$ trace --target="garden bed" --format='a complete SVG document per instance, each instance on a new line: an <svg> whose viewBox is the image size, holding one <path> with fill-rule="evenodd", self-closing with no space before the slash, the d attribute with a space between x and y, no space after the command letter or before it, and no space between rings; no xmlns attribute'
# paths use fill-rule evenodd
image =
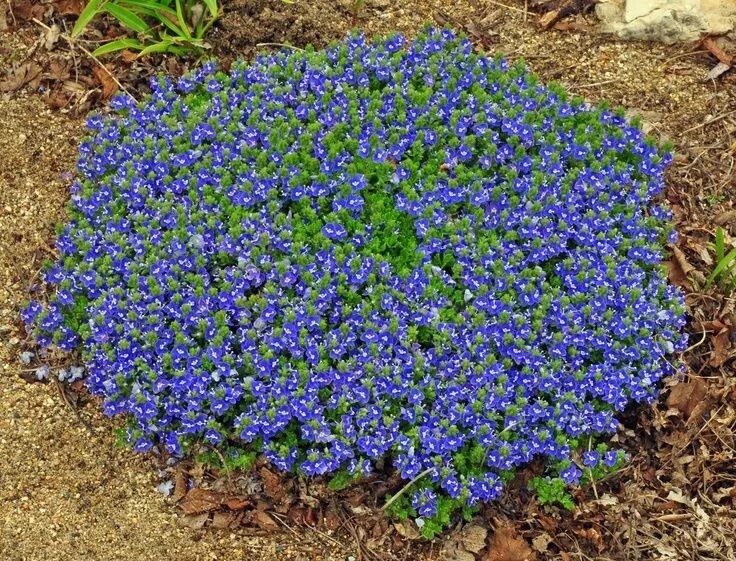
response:
<svg viewBox="0 0 736 561"><path fill-rule="evenodd" d="M476 526L494 525L499 539L507 535L506 547L546 558L573 558L579 552L594 558L678 558L695 549L702 558L729 559L727 536L732 533L734 396L730 342L734 304L716 291L694 292L692 282L710 272L706 251L716 223L730 212L734 190L732 171L734 120L726 115L735 100L732 75L715 85L702 82L706 61L679 48L620 43L588 32L539 33L521 12L501 9L487 33L491 49L508 52L511 59L524 57L544 81L556 80L592 101L603 98L641 114L652 135L675 142L675 161L669 172L667 197L673 205L681 253L672 267L672 279L687 289L692 349L684 357L693 376L686 384L672 378L658 404L628 413L617 440L633 456L630 464L616 476L579 492L574 516L554 507L541 507L523 494L524 479L497 504L488 507ZM447 545L442 537L431 545L409 545L400 528L356 525L367 534L338 532L324 537L331 528L304 529L304 520L289 520L268 537L247 537L244 530L181 530L174 525L173 509L154 489L173 475L158 473L152 461L112 447L114 423L100 417L96 401L73 403L74 392L60 393L56 385L27 385L21 377L3 377L0 427L4 457L13 458L0 480L6 502L0 517L4 536L12 536L0 548L7 558L25 558L105 558L111 550L120 558L158 558L177 550L181 559L242 550L245 558L340 558L357 554L355 536L363 545L363 555L404 555L407 546L431 558ZM69 181L61 174L72 170L81 123L45 109L38 93L24 91L2 101L2 150L10 156L2 171L3 283L5 287L2 324L10 344L2 347L4 371L13 374L25 368L18 360L24 338L16 314L40 264L53 248L53 224L61 219ZM350 12L340 5L324 10L258 2L233 9L213 38L215 49L225 60L265 42L301 43L299 29L320 44L340 37L353 24ZM419 2L396 9L368 5L355 22L369 32L399 30L411 34L443 8L459 24L481 21L496 9L477 14L469 5L438 6ZM14 34L0 53L3 62L21 58L36 32L27 26ZM92 439L70 410L76 407L97 431ZM238 34L237 29L265 30L263 36ZM193 465L194 477L218 487ZM307 540L295 547L292 530ZM483 549L480 558L498 559Z"/></svg>

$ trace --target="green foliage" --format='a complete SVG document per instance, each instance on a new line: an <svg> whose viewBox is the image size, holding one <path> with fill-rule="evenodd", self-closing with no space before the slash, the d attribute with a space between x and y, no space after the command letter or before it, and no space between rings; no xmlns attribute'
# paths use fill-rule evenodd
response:
<svg viewBox="0 0 736 561"><path fill-rule="evenodd" d="M709 288L716 281L721 287L730 292L736 289L736 248L726 253L724 229L719 227L716 231L714 246L716 265L714 269L708 278L705 288Z"/></svg>
<svg viewBox="0 0 736 561"><path fill-rule="evenodd" d="M139 51L139 56L155 52L169 52L177 54L192 50L201 51L210 47L204 40L204 36L221 14L221 10L216 0L135 0L90 0L80 15L72 31L72 37L80 36L92 20L100 14L105 13L113 17L124 27L134 33L137 37L117 39L103 44L92 53L95 57L125 49Z"/></svg>
<svg viewBox="0 0 736 561"><path fill-rule="evenodd" d="M575 505L568 490L568 486L560 477L535 477L529 483L529 489L535 492L540 504L558 504L569 510L573 510Z"/></svg>
<svg viewBox="0 0 736 561"><path fill-rule="evenodd" d="M336 474L328 483L328 488L334 491L338 491L342 490L346 488L353 482L360 478L360 475L356 474L350 474L347 469L342 469L336 473Z"/></svg>
<svg viewBox="0 0 736 561"><path fill-rule="evenodd" d="M254 464L257 458L257 453L253 451L247 451L234 447L230 447L221 455L210 449L199 453L195 456L196 461L209 468L220 470L231 471L237 470L242 471L249 471Z"/></svg>

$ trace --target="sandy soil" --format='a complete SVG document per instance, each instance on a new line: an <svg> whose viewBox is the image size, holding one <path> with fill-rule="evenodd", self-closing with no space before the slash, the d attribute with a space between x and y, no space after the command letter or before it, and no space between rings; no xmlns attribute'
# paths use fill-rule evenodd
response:
<svg viewBox="0 0 736 561"><path fill-rule="evenodd" d="M352 553L349 539L344 548L314 532L297 538L288 531L265 538L238 531L190 530L179 526L171 502L156 491L158 467L156 461L113 446L115 422L102 417L94 403L87 404L80 412L95 429L90 435L61 397L55 384L28 384L17 376L24 367L18 359L25 337L16 315L43 260L52 256L54 224L63 219L68 186L83 123L47 109L41 96L28 93L8 99L0 98L0 480L0 559L11 561L215 560L220 559L272 560L281 559L344 560ZM356 23L369 31L399 29L410 34L442 8L459 20L479 22L491 14L494 46L514 58L523 57L544 80L556 80L591 100L605 99L643 114L646 126L657 137L673 139L679 156L670 174L670 199L675 202L678 219L703 225L728 208L736 190L733 172L736 120L725 115L736 106L735 76L718 83L702 81L709 67L702 54L692 54L693 48L623 43L585 31L539 33L520 12L468 0L429 2L411 0L398 8L383 2L370 2ZM323 2L292 6L299 27L287 26L264 37L233 32L246 17L254 31L265 10L285 14L284 5L258 0L255 14L237 2L222 27L224 50L245 52L259 42L288 40L297 45L303 44L295 30L325 25L311 39L319 43L337 38L352 24L347 7ZM634 559L652 559L655 553L633 529L623 549ZM17 59L24 44L18 38L4 43L0 62ZM597 559L610 559L605 549ZM687 518L673 524L688 525Z"/></svg>

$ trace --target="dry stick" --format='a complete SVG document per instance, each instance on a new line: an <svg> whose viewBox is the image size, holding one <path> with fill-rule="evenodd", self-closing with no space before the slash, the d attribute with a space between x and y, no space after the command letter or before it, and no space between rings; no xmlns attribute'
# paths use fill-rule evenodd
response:
<svg viewBox="0 0 736 561"><path fill-rule="evenodd" d="M682 136L688 133L711 124L715 122L719 121L731 115L736 114L736 110L735 110L722 114L708 121L695 126L688 129L679 134Z"/></svg>
<svg viewBox="0 0 736 561"><path fill-rule="evenodd" d="M306 50L295 46L284 43L270 42L266 42L264 43L257 43L256 46L259 47L270 46L279 47L283 47L303 52L306 52Z"/></svg>
<svg viewBox="0 0 736 561"><path fill-rule="evenodd" d="M99 66L103 69L106 74L112 79L119 88L122 91L134 100L136 100L135 96L133 96L104 64L88 50L83 46L75 41L66 34L61 34L60 37L66 41L72 49L76 46ZM31 20L48 31L50 28L42 22L35 18Z"/></svg>
<svg viewBox="0 0 736 561"><path fill-rule="evenodd" d="M73 412L78 420L85 428L91 435L94 435L94 431L91 426L87 421L83 419L80 413L76 407L71 404L60 381L55 377L52 376L55 384L62 399L70 410Z"/></svg>
<svg viewBox="0 0 736 561"><path fill-rule="evenodd" d="M388 500L384 506L380 509L382 512L386 510L416 482L436 468L432 467L425 470L416 476L411 480L397 493Z"/></svg>
<svg viewBox="0 0 736 561"><path fill-rule="evenodd" d="M515 11L515 12L524 14L526 13L524 9L522 9L502 3L495 0L487 0L485 1L489 3L509 10Z"/></svg>

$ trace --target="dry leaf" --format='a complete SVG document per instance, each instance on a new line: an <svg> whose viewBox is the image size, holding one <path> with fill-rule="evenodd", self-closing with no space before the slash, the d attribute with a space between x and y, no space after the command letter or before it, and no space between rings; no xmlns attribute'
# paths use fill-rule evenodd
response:
<svg viewBox="0 0 736 561"><path fill-rule="evenodd" d="M180 501L187 494L188 482L188 478L186 472L181 468L177 470L175 477L175 486L174 491L172 497L176 502Z"/></svg>
<svg viewBox="0 0 736 561"><path fill-rule="evenodd" d="M199 488L195 488L189 491L180 505L185 514L197 514L218 509L222 504L222 498L221 494L210 490Z"/></svg>
<svg viewBox="0 0 736 561"><path fill-rule="evenodd" d="M685 273L679 263L674 259L663 262L668 272L668 278L671 283L676 286L690 291L692 288L687 278Z"/></svg>
<svg viewBox="0 0 736 561"><path fill-rule="evenodd" d="M118 91L118 86L112 76L110 71L97 66L93 70L93 74L96 80L102 87L102 96L103 100L108 100Z"/></svg>
<svg viewBox="0 0 736 561"><path fill-rule="evenodd" d="M58 12L62 15L78 15L81 13L84 3L82 0L59 0L56 4Z"/></svg>
<svg viewBox="0 0 736 561"><path fill-rule="evenodd" d="M57 110L66 107L69 103L69 97L61 90L57 89L50 93L49 97L46 100L47 105L53 110Z"/></svg>
<svg viewBox="0 0 736 561"><path fill-rule="evenodd" d="M687 420L697 405L702 401L706 394L707 385L699 378L695 378L687 382L682 382L674 386L667 400L667 408L679 410Z"/></svg>
<svg viewBox="0 0 736 561"><path fill-rule="evenodd" d="M245 508L253 505L252 501L243 496L227 496L222 499L222 504L233 510L241 510Z"/></svg>
<svg viewBox="0 0 736 561"><path fill-rule="evenodd" d="M209 513L204 513L202 514L198 514L182 516L177 519L177 524L180 526L189 528L194 530L201 529L209 518Z"/></svg>
<svg viewBox="0 0 736 561"><path fill-rule="evenodd" d="M411 540L416 540L420 538L420 535L417 526L410 520L404 520L393 523L393 525L399 535L406 539Z"/></svg>
<svg viewBox="0 0 736 561"><path fill-rule="evenodd" d="M40 77L42 70L41 66L33 62L28 62L17 67L7 79L7 80L0 82L0 91L10 92L12 91L16 91Z"/></svg>
<svg viewBox="0 0 736 561"><path fill-rule="evenodd" d="M545 553L549 545L553 540L551 536L548 533L544 532L536 537L532 540L532 546L537 552L541 553Z"/></svg>
<svg viewBox="0 0 736 561"><path fill-rule="evenodd" d="M262 467L259 473L263 482L265 494L275 502L279 503L285 498L285 489L282 478L265 467Z"/></svg>
<svg viewBox="0 0 736 561"><path fill-rule="evenodd" d="M483 561L534 561L538 558L536 553L523 538L519 537L513 525L501 523L497 525L496 529L493 535L486 555Z"/></svg>
<svg viewBox="0 0 736 561"><path fill-rule="evenodd" d="M124 49L126 50L121 51L120 56L123 61L129 64L130 63L134 62L138 57L138 53L132 51L127 49Z"/></svg>
<svg viewBox="0 0 736 561"><path fill-rule="evenodd" d="M730 210L720 214L712 220L716 225L723 226L730 223L736 222L736 210Z"/></svg>
<svg viewBox="0 0 736 561"><path fill-rule="evenodd" d="M254 520L260 529L270 532L278 530L278 525L276 521L266 512L259 510L253 511L253 516Z"/></svg>
<svg viewBox="0 0 736 561"><path fill-rule="evenodd" d="M37 2L30 0L11 0L11 9L14 16L21 20L30 20L33 18L44 20L44 15L45 7L42 2Z"/></svg>
<svg viewBox="0 0 736 561"><path fill-rule="evenodd" d="M60 28L57 24L54 24L45 31L44 44L45 49L48 51L52 50L59 39L61 33Z"/></svg>
<svg viewBox="0 0 736 561"><path fill-rule="evenodd" d="M731 331L729 327L723 327L716 335L712 337L713 350L709 362L712 366L720 366L726 362L730 357L729 349L730 349L732 345L730 339Z"/></svg>
<svg viewBox="0 0 736 561"><path fill-rule="evenodd" d="M465 549L473 553L477 553L485 547L485 543L488 532L488 530L480 525L473 524L464 528L463 529L460 538L461 543Z"/></svg>
<svg viewBox="0 0 736 561"><path fill-rule="evenodd" d="M440 559L443 561L475 561L475 556L471 553L463 549L456 541L453 540L449 542L446 542L440 551Z"/></svg>
<svg viewBox="0 0 736 561"><path fill-rule="evenodd" d="M731 66L734 62L734 58L728 54L717 44L715 39L709 36L703 39L702 43L705 48L712 54L722 63Z"/></svg>
<svg viewBox="0 0 736 561"><path fill-rule="evenodd" d="M230 528L235 526L238 518L237 514L233 512L218 512L213 515L212 525L214 528L221 529L225 529Z"/></svg>

